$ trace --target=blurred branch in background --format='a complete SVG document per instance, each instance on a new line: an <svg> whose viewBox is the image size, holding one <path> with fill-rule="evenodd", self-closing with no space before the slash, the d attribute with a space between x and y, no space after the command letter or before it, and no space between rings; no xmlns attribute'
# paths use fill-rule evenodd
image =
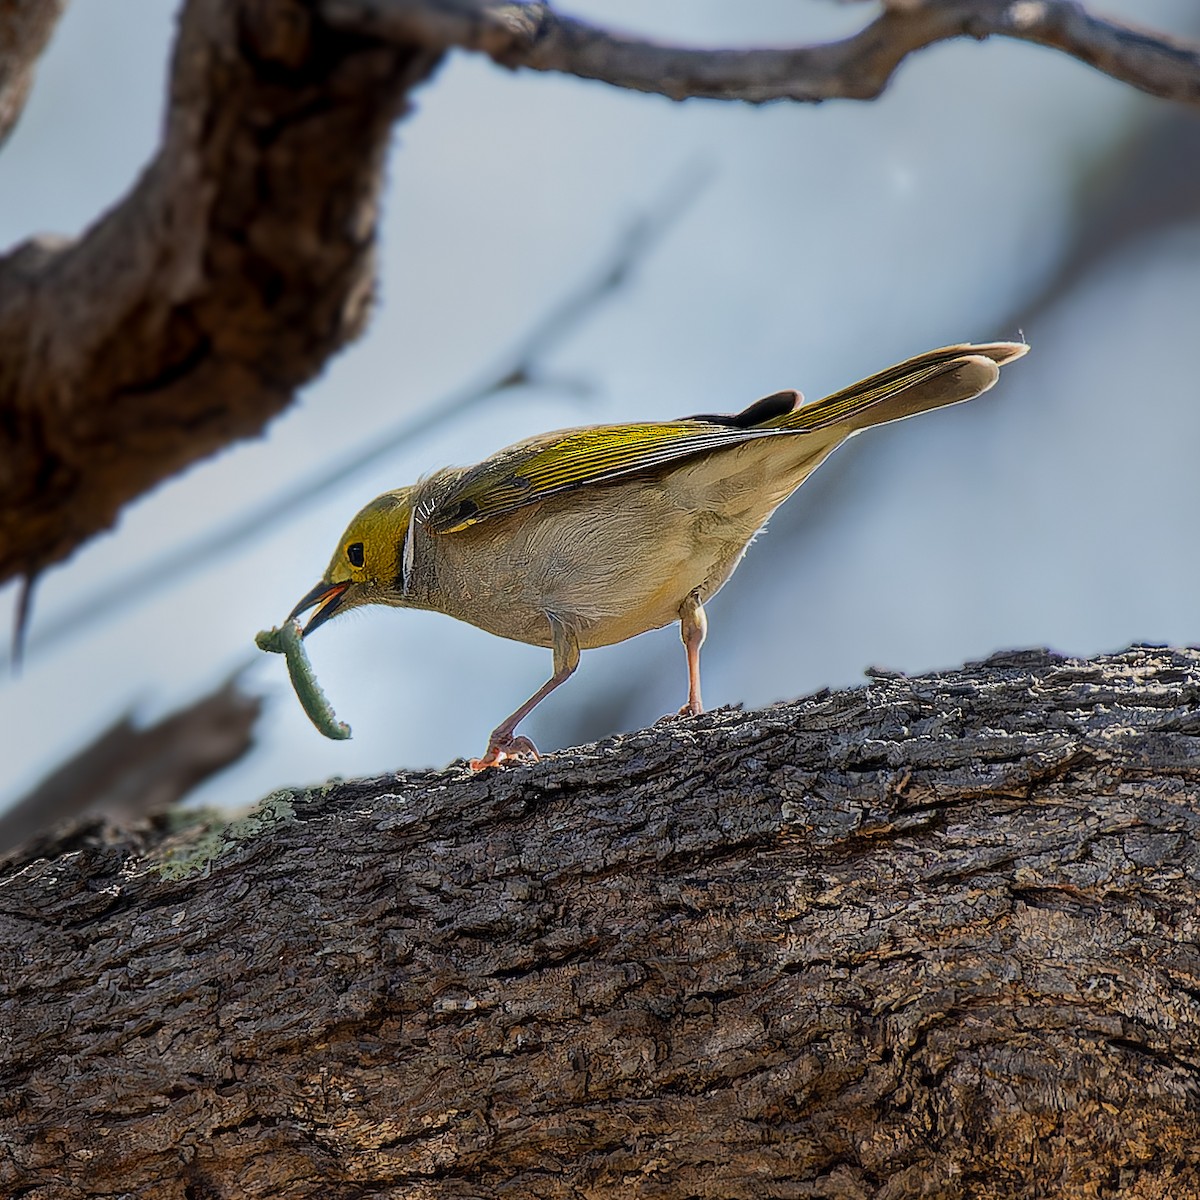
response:
<svg viewBox="0 0 1200 1200"><path fill-rule="evenodd" d="M36 64L65 8L65 0L11 0L0 4L0 146L5 141L20 117L32 87Z"/></svg>
<svg viewBox="0 0 1200 1200"><path fill-rule="evenodd" d="M561 72L675 97L700 96L753 101L875 97L909 52L948 38L1001 35L1055 47L1148 92L1191 102L1200 98L1200 51L1192 44L1130 29L1059 0L1018 3L994 0L909 0L891 5L853 37L826 45L779 49L689 49L618 36L539 5L477 0L327 0L308 7L282 0L233 3L189 0L182 9L164 138L155 158L126 198L77 240L31 239L0 260L0 580L14 579L29 581L113 523L125 504L201 458L261 430L366 322L374 281L374 245L382 164L393 123L408 111L409 96L453 46L482 51L503 65ZM16 89L47 36L59 8L50 2L0 22L15 49L0 65Z"/></svg>
<svg viewBox="0 0 1200 1200"><path fill-rule="evenodd" d="M875 99L883 92L899 65L913 52L948 39L1000 36L1031 42L1062 51L1129 85L1158 97L1200 104L1200 46L1165 35L1139 30L1091 14L1073 0L885 0L883 13L853 36L837 42L803 47L748 49L705 49L667 45L612 32L557 11L544 3L513 3L509 0L323 0L326 19L348 31L446 50L456 47L487 54L502 66L568 74L675 99L706 98L760 103L777 100Z"/></svg>
<svg viewBox="0 0 1200 1200"><path fill-rule="evenodd" d="M1019 324L1027 323L1049 309L1079 285L1099 264L1123 251L1133 241L1180 224L1200 219L1200 124L1190 112L1155 108L1149 117L1116 143L1096 170L1086 173L1079 181L1076 219L1071 224L1071 241L1061 265L1021 313Z"/></svg>
<svg viewBox="0 0 1200 1200"><path fill-rule="evenodd" d="M695 163L677 174L654 205L630 222L600 266L550 308L497 364L474 382L419 413L381 431L352 453L203 535L84 595L63 611L32 629L28 641L30 651L43 649L80 632L111 614L175 585L239 545L302 512L352 476L507 389L523 386L562 386L563 381L548 374L545 360L603 304L623 287L636 269L702 190L709 176L705 167ZM9 653L0 652L0 670L9 668L18 656L19 644Z"/></svg>
<svg viewBox="0 0 1200 1200"><path fill-rule="evenodd" d="M258 434L366 323L374 290L378 198L394 122L408 110L410 92L435 69L441 53L339 35L299 4L189 0L181 10L161 146L129 194L77 239L32 239L0 258L0 581L34 576L113 524L124 505L181 470L238 440Z"/></svg>
<svg viewBox="0 0 1200 1200"><path fill-rule="evenodd" d="M241 692L232 678L215 691L155 723L139 728L127 713L56 770L0 818L0 856L29 841L43 831L90 815L121 826L169 808L203 781L239 760L253 746L253 730L264 701Z"/></svg>

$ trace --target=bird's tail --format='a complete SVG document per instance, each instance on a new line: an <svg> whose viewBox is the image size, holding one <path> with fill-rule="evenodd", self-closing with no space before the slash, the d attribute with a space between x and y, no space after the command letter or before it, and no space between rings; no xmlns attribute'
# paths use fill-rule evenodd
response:
<svg viewBox="0 0 1200 1200"><path fill-rule="evenodd" d="M848 435L860 430L973 398L992 387L999 375L999 367L1024 355L1030 347L1020 342L1000 342L984 344L962 344L928 351L860 381L822 399L767 419L756 427L802 431L838 427Z"/></svg>

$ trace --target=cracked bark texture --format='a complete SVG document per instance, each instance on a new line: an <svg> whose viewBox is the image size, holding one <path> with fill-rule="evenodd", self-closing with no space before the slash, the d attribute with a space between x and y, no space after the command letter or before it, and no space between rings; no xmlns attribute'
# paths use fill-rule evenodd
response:
<svg viewBox="0 0 1200 1200"><path fill-rule="evenodd" d="M590 1197L1189 1197L1200 1193L1200 651L1139 648L1085 662L1027 651L921 679L878 674L864 687L755 712L721 711L475 777L459 767L272 795L247 817L225 825L77 833L51 856L10 856L0 871L0 1194L34 1200L122 1197Z"/></svg>

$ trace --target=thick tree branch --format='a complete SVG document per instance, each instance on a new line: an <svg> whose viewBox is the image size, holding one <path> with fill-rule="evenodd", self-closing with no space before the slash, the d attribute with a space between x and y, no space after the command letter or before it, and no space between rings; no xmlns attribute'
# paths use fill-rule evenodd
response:
<svg viewBox="0 0 1200 1200"><path fill-rule="evenodd" d="M375 42L324 26L303 0L189 0L182 11L163 146L130 195L76 243L32 241L0 261L0 580L35 573L111 524L122 505L173 473L239 438L257 433L363 324L371 297L378 193L390 129L411 91L437 64L439 51Z"/></svg>
<svg viewBox="0 0 1200 1200"><path fill-rule="evenodd" d="M1145 32L1093 15L1074 0L891 0L884 13L851 38L815 46L737 50L688 48L620 35L558 12L548 4L507 0L322 0L323 11L340 26L400 41L483 52L505 66L563 73L678 99L698 97L759 103L780 100L874 99L881 94L904 59L917 50L951 38L1003 36L1055 48L1147 93L1192 104L1200 103L1200 46L1164 35Z"/></svg>
<svg viewBox="0 0 1200 1200"><path fill-rule="evenodd" d="M0 0L0 146L4 142L20 117L31 90L36 64L65 8L65 0Z"/></svg>
<svg viewBox="0 0 1200 1200"><path fill-rule="evenodd" d="M1085 663L1026 652L929 678L877 676L867 687L753 713L721 711L502 772L408 774L271 797L249 816L207 831L73 840L58 857L10 859L0 880L0 1193L32 1198L359 1197L867 1197L1180 1197L1200 1193L1200 957L1200 651L1135 650Z"/></svg>

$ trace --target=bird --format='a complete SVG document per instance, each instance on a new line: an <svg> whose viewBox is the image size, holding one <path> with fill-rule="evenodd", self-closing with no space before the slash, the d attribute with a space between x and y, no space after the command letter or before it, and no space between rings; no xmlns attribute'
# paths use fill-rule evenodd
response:
<svg viewBox="0 0 1200 1200"><path fill-rule="evenodd" d="M494 729L482 757L469 761L473 771L540 756L531 740L515 733L520 721L576 671L582 650L608 646L678 621L686 656L689 692L678 716L703 713L699 659L708 624L704 606L730 578L749 546L773 513L843 441L865 429L974 398L994 386L1002 366L1028 352L1022 341L952 345L922 353L810 404L794 389L769 394L735 415L701 414L674 420L575 427L535 436L498 451L474 466L445 468L370 501L350 521L321 580L293 609L289 622L314 609L303 629L304 638L337 614L369 604L439 611L496 635L553 650L553 675Z"/></svg>

